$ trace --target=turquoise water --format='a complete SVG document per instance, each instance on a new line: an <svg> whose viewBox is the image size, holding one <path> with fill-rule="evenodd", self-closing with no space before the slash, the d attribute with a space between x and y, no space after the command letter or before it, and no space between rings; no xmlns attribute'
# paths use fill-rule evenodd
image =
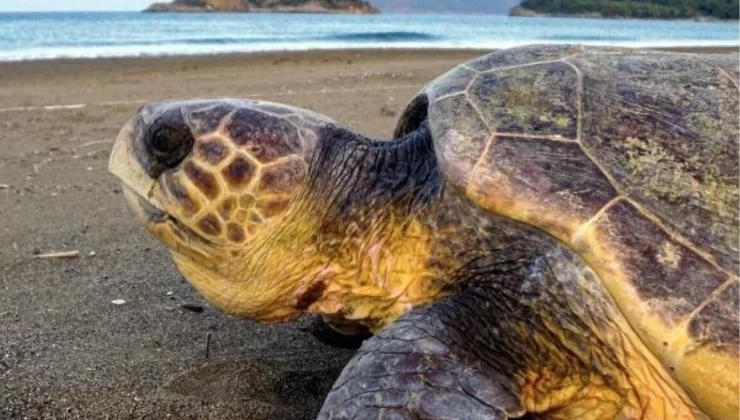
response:
<svg viewBox="0 0 740 420"><path fill-rule="evenodd" d="M657 21L545 18L516 18L487 15L373 15L369 16L285 14L159 14L125 13L0 13L0 61L66 57L134 56L285 50L357 48L498 48L533 43L581 43L598 45L647 46L723 46L739 44L740 30L737 23L672 21Z"/></svg>

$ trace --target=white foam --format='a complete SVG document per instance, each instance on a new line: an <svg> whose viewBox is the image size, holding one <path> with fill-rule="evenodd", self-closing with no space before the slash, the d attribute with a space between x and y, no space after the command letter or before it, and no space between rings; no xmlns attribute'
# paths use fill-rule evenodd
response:
<svg viewBox="0 0 740 420"><path fill-rule="evenodd" d="M631 40L587 40L569 39L565 40L532 38L528 39L415 41L387 43L377 42L358 43L335 41L323 41L289 44L268 42L249 44L205 44L189 45L177 44L88 47L63 47L31 48L0 51L0 61L20 61L54 59L95 58L150 57L183 56L236 53L323 50L362 49L468 49L489 50L514 47L531 44L573 43L598 46L617 46L637 48L674 47L732 47L740 45L740 40L697 40L675 39Z"/></svg>

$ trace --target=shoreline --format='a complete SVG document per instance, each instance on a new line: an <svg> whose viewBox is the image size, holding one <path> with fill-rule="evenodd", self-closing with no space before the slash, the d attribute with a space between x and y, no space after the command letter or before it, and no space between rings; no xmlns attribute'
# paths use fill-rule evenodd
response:
<svg viewBox="0 0 740 420"><path fill-rule="evenodd" d="M319 48L299 50L243 51L207 53L147 55L84 57L65 57L0 60L0 67L16 64L23 64L36 63L44 65L70 63L90 63L108 61L139 63L161 61L180 61L187 60L198 61L207 60L260 59L278 58L284 56L307 57L319 54L326 55L340 55L362 53L396 55L411 54L416 55L420 54L451 53L459 53L482 54L506 48L476 48L438 47L414 47L384 48L378 47L356 48ZM740 42L736 45L666 46L632 47L612 46L619 48L667 51L683 53L714 53L719 54L740 53Z"/></svg>
<svg viewBox="0 0 740 420"><path fill-rule="evenodd" d="M210 59L257 58L266 58L290 55L301 56L309 56L319 54L381 53L395 54L400 53L410 53L415 54L419 53L450 52L468 52L493 51L497 48L446 48L442 47L416 48L380 48L370 47L368 48L330 48L324 49L320 48L296 50L245 51L181 54L114 56L88 57L72 57L40 58L17 60L0 60L0 65L15 63L44 62L64 62L110 60L143 62L147 61L191 59L196 60ZM723 46L714 46L708 48L732 48Z"/></svg>

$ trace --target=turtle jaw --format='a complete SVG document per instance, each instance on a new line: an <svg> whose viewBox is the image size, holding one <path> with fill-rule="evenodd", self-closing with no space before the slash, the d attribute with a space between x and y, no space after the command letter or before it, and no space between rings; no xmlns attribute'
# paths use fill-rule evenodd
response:
<svg viewBox="0 0 740 420"><path fill-rule="evenodd" d="M191 285L212 304L221 310L235 316L243 317L264 323L277 323L289 321L298 317L302 312L289 302L279 304L270 298L271 294L261 289L258 282L243 282L229 276L229 270L224 273L224 267L239 266L231 260L235 257L196 233L173 216L154 206L150 200L137 193L124 182L123 187L123 194L128 206L137 219L149 233L161 241L169 250L178 269ZM274 293L276 297L283 293Z"/></svg>

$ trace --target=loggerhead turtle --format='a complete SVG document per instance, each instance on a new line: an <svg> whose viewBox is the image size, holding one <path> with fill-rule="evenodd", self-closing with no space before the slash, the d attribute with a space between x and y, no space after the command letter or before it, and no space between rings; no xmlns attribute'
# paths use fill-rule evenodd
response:
<svg viewBox="0 0 740 420"><path fill-rule="evenodd" d="M181 272L211 303L230 313L265 322L287 321L307 312L320 314L342 331L363 324L377 334L366 341L338 379L318 416L323 419L503 419L520 417L558 419L738 419L738 56L686 54L551 44L502 50L459 65L427 85L411 100L398 123L394 141L373 140L350 131L315 113L279 104L246 100L214 100L149 104L123 127L113 151L109 169L124 182L126 199L149 231L168 246Z"/></svg>

